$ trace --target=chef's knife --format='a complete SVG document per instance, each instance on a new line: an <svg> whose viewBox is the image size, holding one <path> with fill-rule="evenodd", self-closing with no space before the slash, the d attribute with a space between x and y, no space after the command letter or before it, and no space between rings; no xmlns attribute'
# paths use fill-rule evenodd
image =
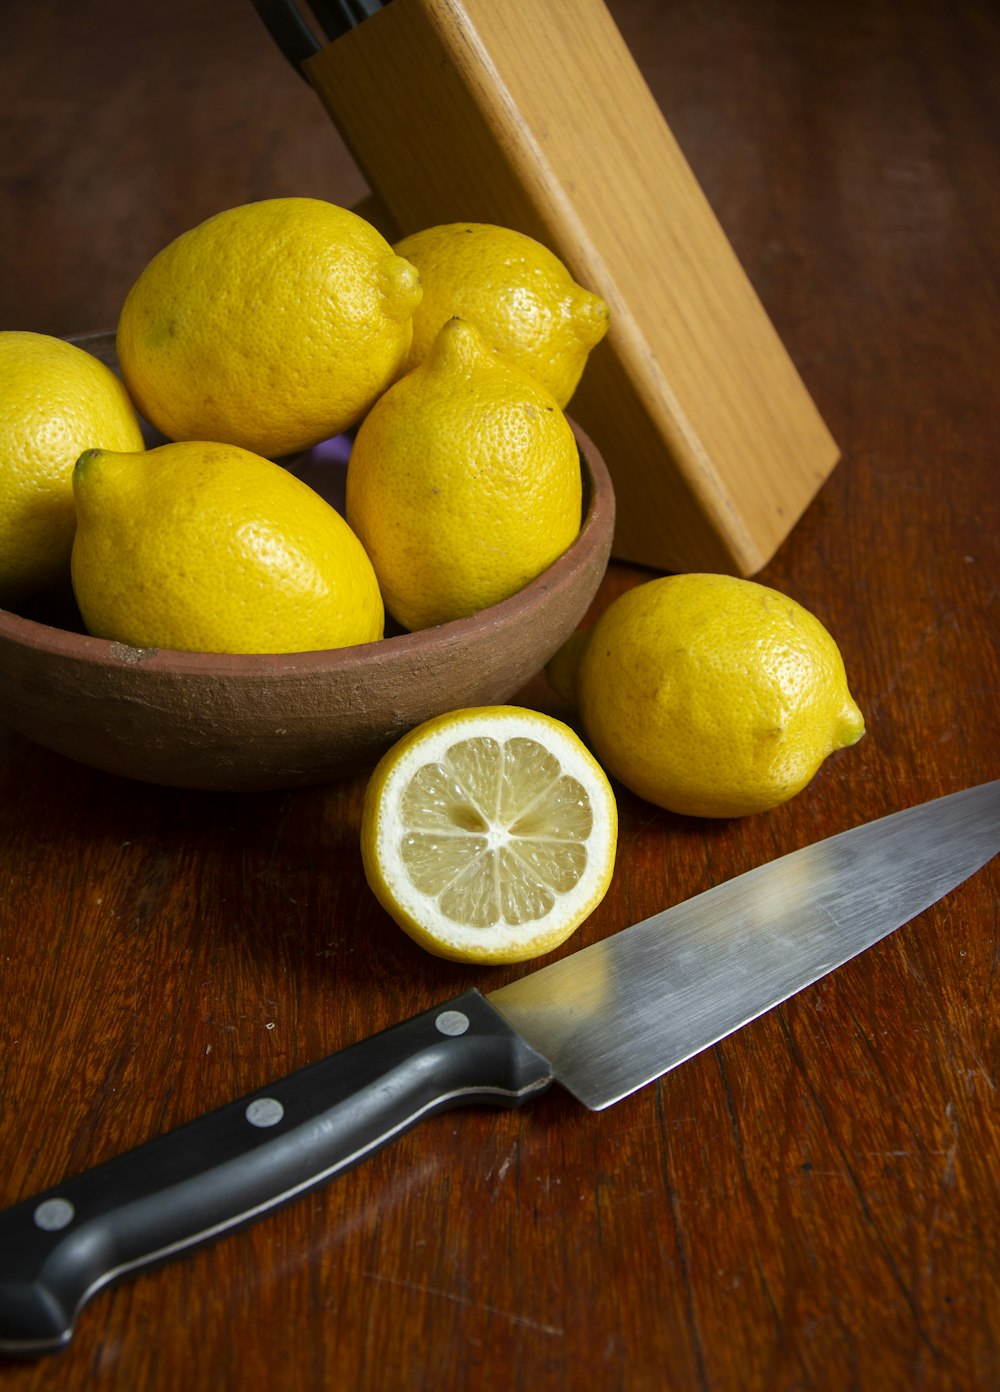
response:
<svg viewBox="0 0 1000 1392"><path fill-rule="evenodd" d="M35 1357L68 1344L82 1305L106 1284L200 1245L283 1204L361 1160L430 1113L470 1102L518 1106L558 1081L591 1110L606 1107L711 1045L870 946L944 896L1000 851L1000 781L993 781L862 825L767 863L488 994L472 991L342 1051L0 1213L0 1352Z"/></svg>

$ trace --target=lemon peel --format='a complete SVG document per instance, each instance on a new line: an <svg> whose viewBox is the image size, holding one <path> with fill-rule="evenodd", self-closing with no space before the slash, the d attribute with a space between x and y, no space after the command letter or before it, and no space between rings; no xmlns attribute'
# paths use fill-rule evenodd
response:
<svg viewBox="0 0 1000 1392"><path fill-rule="evenodd" d="M79 523L72 554L72 581L81 613L90 633L141 648L157 647L219 653L286 653L343 647L380 639L385 615L374 571L357 538L337 511L307 485L275 463L237 447L213 442L178 442L141 453L86 451L75 466L73 480Z"/></svg>
<svg viewBox="0 0 1000 1392"><path fill-rule="evenodd" d="M14 598L45 589L67 580L76 521L72 487L73 466L81 452L90 447L140 451L144 446L139 420L124 387L109 367L80 347L52 336L24 331L0 331L0 597Z"/></svg>
<svg viewBox="0 0 1000 1392"><path fill-rule="evenodd" d="M802 791L831 752L857 742L865 732L864 718L849 691L843 660L834 640L816 617L788 596L753 581L728 576L693 573L666 577L641 584L617 597L579 644L551 666L551 675L564 692L573 689L588 741L605 768L640 797L678 813L708 817L742 816L771 809Z"/></svg>
<svg viewBox="0 0 1000 1392"><path fill-rule="evenodd" d="M608 331L609 307L601 297L577 284L561 260L538 241L513 229L485 223L463 222L437 225L412 234L395 243L395 250L419 269L423 290L422 302L413 315L414 334L406 365L409 371L424 359L442 325L456 315L475 325L492 347L507 361L529 373L550 392L562 408L568 404L584 370L590 352Z"/></svg>
<svg viewBox="0 0 1000 1392"><path fill-rule="evenodd" d="M581 527L582 487L579 452L571 427L551 396L529 376L499 359L473 326L455 318L443 326L427 359L380 397L359 428L348 465L345 514L371 557L389 611L406 629L415 630L467 616L509 597L545 570L573 542Z"/></svg>
<svg viewBox="0 0 1000 1392"><path fill-rule="evenodd" d="M303 450L354 425L401 370L412 338L412 314L422 295L417 269L398 256L377 230L354 212L315 198L276 198L224 210L177 237L148 262L129 291L120 314L116 343L124 380L143 415L171 440L211 440L234 444L273 458Z"/></svg>

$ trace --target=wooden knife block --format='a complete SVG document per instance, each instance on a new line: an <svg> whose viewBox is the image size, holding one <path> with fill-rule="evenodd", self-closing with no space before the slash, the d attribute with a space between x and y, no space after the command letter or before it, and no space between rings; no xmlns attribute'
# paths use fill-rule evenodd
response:
<svg viewBox="0 0 1000 1392"><path fill-rule="evenodd" d="M395 0L305 61L304 70L393 225L382 228L392 237L438 223L465 220L492 222L522 230L552 248L582 285L602 295L612 308L611 329L592 354L569 410L601 449L613 478L618 506L614 553L621 558L667 571L712 570L751 576L769 560L838 460L838 451L601 0Z"/></svg>

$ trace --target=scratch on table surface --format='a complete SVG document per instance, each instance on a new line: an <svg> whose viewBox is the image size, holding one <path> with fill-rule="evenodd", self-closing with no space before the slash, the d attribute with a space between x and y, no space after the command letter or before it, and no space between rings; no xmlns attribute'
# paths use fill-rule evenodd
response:
<svg viewBox="0 0 1000 1392"><path fill-rule="evenodd" d="M945 1156L945 1162L939 1184L937 1184L935 1201L926 1228L928 1248L930 1248L931 1240L936 1233L943 1213L950 1214L953 1210L953 1204L950 1200L946 1203L942 1196L955 1188L955 1161L958 1153L960 1127L955 1117L954 1102L949 1102L945 1109L945 1114L953 1139L952 1144L947 1151L939 1150L932 1152L936 1157ZM928 1271L932 1269L932 1265L928 1265Z"/></svg>
<svg viewBox="0 0 1000 1392"><path fill-rule="evenodd" d="M565 1334L562 1328L543 1323L530 1318L454 1292L416 1282L412 1282L392 1277L373 1271L365 1271L365 1276L371 1280L423 1294L439 1297L464 1306L471 1306L519 1325L544 1334L561 1337Z"/></svg>
<svg viewBox="0 0 1000 1392"><path fill-rule="evenodd" d="M508 1152L495 1171L488 1173L486 1177L487 1181L492 1181L492 1187L491 1202L495 1203L499 1197L503 1187L505 1178L511 1166L515 1161L518 1155L518 1143L515 1139Z"/></svg>
<svg viewBox="0 0 1000 1392"><path fill-rule="evenodd" d="M497 1181L502 1181L514 1158L514 1149L512 1148L499 1167L497 1171Z"/></svg>
<svg viewBox="0 0 1000 1392"><path fill-rule="evenodd" d="M890 1158L918 1158L923 1159L928 1156L954 1156L955 1146L948 1149L911 1149L871 1150L866 1153L871 1157Z"/></svg>

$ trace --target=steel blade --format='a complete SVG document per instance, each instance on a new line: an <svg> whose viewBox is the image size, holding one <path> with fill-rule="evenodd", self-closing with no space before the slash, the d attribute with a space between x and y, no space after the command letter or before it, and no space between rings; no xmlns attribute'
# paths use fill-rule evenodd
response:
<svg viewBox="0 0 1000 1392"><path fill-rule="evenodd" d="M1000 852L1000 781L993 781L864 824L760 866L489 994L490 1004L553 1065L555 1077L591 1110L607 1107L731 1033L880 940L940 899Z"/></svg>

